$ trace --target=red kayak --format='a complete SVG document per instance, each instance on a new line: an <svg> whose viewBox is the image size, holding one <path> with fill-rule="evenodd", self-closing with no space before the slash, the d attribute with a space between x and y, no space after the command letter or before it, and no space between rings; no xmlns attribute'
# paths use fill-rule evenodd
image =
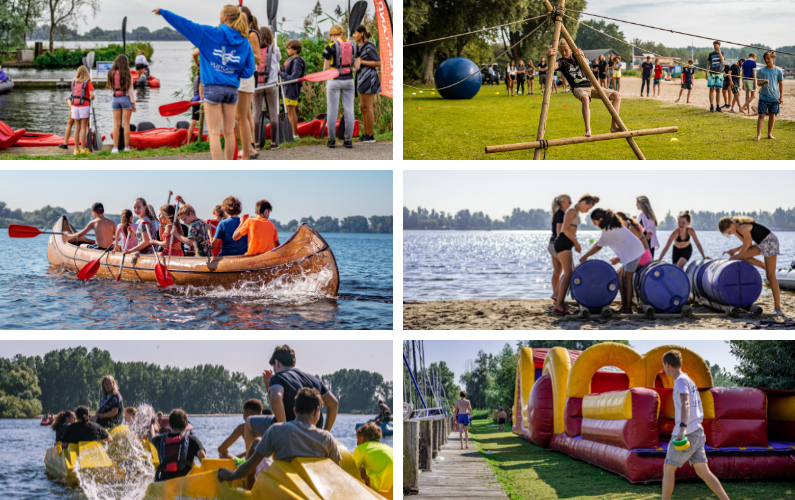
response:
<svg viewBox="0 0 795 500"><path fill-rule="evenodd" d="M0 148L5 148L15 146L19 146L18 142L22 138L25 133L25 129L18 129L20 130L13 131L9 134L4 134L0 131ZM1 139L5 137L5 140Z"/></svg>
<svg viewBox="0 0 795 500"><path fill-rule="evenodd" d="M60 135L30 132L24 132L23 128L23 135L17 143L16 146L21 147L49 147L61 145L64 141L64 137ZM70 146L75 146L75 141L74 137L70 137L68 144ZM105 138L103 134L102 138L103 142Z"/></svg>
<svg viewBox="0 0 795 500"><path fill-rule="evenodd" d="M187 129L177 129L173 128L158 128L152 129L142 132L130 132L130 146L139 150L152 149L163 147L177 148L186 142L188 132ZM114 137L112 132L111 137Z"/></svg>
<svg viewBox="0 0 795 500"><path fill-rule="evenodd" d="M152 88L159 88L161 85L159 79L152 76L149 76L147 80L147 85ZM138 73L136 70L131 70L131 72L133 79L134 86L139 86Z"/></svg>
<svg viewBox="0 0 795 500"><path fill-rule="evenodd" d="M328 133L327 128L322 127L325 121L317 118L311 121L299 123L297 127L299 137L313 137L318 138L323 137L327 137ZM359 133L359 122L357 119L354 126L353 137L358 137ZM270 123L268 123L266 127L266 140L270 140ZM338 119L337 125L338 127L340 122Z"/></svg>

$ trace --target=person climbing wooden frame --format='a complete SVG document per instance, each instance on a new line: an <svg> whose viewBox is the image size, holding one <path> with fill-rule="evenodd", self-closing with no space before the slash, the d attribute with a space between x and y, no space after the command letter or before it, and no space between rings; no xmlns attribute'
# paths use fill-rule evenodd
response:
<svg viewBox="0 0 795 500"><path fill-rule="evenodd" d="M566 142L566 144L623 138L627 140L638 159L645 159L642 153L632 137L634 135L651 135L647 134L620 134L629 131L604 92L595 76L594 76L586 59L578 50L576 45L566 29L562 24L562 16L565 5L565 0L560 0L556 11L548 0L544 0L544 5L547 11L555 15L555 35L559 32L571 50L581 69L590 82L595 92L604 103L613 120L620 131L617 136L613 133L609 134L602 134L597 138L584 141ZM539 125L537 143L543 147L536 148L534 159L539 159L542 148L549 146L549 142L543 140L548 112L549 96L549 90L547 90L544 97ZM508 151L511 145L488 147L486 152ZM556 35L553 39L552 49L557 51L558 37ZM550 64L550 72L555 65ZM515 149L527 149L525 146ZM659 131L655 133L669 133ZM551 87L550 82L547 87Z"/></svg>

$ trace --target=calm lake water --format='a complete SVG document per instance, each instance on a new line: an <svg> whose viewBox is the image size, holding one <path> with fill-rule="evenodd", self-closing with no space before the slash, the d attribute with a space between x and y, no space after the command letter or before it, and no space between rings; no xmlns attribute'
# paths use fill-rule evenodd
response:
<svg viewBox="0 0 795 500"><path fill-rule="evenodd" d="M103 486L99 485L96 492L89 490L89 496L80 488L69 488L47 476L43 461L46 449L53 445L55 433L48 427L41 427L38 420L0 420L0 484L0 498L19 500L35 500L58 498L64 499L71 498L134 500L141 499L142 495L131 488L121 492L102 491ZM210 458L218 458L217 448L242 420L242 416L234 417L191 417L190 421L195 427L194 433L202 442ZM346 415L338 415L331 433L352 452L356 446L355 425L372 419L374 415ZM243 453L244 446L241 438L230 450L234 454ZM383 443L393 447L393 440L391 436L381 439Z"/></svg>
<svg viewBox="0 0 795 500"><path fill-rule="evenodd" d="M165 290L152 283L118 282L95 278L85 283L68 273L50 266L46 256L47 237L11 240L6 230L0 230L0 330L21 329L274 329L393 329L393 235L323 233L336 258L340 275L339 295L331 297L308 294L299 287L286 287L266 292L257 287L237 291L175 287ZM280 239L286 240L291 233L280 233Z"/></svg>
<svg viewBox="0 0 795 500"><path fill-rule="evenodd" d="M158 127L174 127L179 120L191 121L189 116L178 116L166 118L159 115L158 108L164 104L192 98L190 73L193 45L188 41L176 42L151 42L154 52L150 65L151 75L159 79L161 83L161 88L139 88L135 89L137 110L132 116L131 123L152 122ZM15 129L24 128L28 131L64 135L69 109L66 100L70 94L70 90L42 89L26 89L16 86L11 93L0 94L0 119ZM95 106L98 128L106 138L105 143L112 143L110 132L113 122L111 110L111 92L106 89L97 89ZM5 68L6 72L14 79L64 79L70 82L74 77L77 69L29 69ZM109 42L56 42L56 46L89 49L96 46L106 46ZM185 92L186 98L174 98L174 92Z"/></svg>
<svg viewBox="0 0 795 500"><path fill-rule="evenodd" d="M551 234L546 231L404 231L403 295L405 300L433 301L438 300L540 299L550 297L552 264L547 248ZM739 245L739 240L726 238L716 231L698 231L697 235L708 257L719 258L723 252ZM795 256L795 232L778 231L781 250L777 263L779 268L788 267ZM600 231L578 231L578 240L586 253L598 239ZM662 246L656 252L657 259L671 231L659 230L658 237ZM608 248L604 248L592 258L607 260L615 256ZM692 260L702 258L694 245ZM671 248L664 259L671 262ZM771 293L766 287L762 293ZM575 252L575 262L580 258Z"/></svg>

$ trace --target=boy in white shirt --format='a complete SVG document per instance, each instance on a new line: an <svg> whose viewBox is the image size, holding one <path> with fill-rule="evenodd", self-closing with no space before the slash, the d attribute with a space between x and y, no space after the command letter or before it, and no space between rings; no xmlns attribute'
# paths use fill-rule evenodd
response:
<svg viewBox="0 0 795 500"><path fill-rule="evenodd" d="M701 422L703 421L703 409L697 386L682 370L682 356L679 350L671 350L662 357L665 374L674 379L673 390L673 399L675 407L675 427L669 443L664 466L664 472L662 490L662 500L670 500L674 489L676 470L689 460L690 464L695 470L697 474L721 500L730 500L720 482L709 469L707 457L704 449L706 438ZM676 450L673 444L673 440L681 440L686 436L691 446L684 450Z"/></svg>

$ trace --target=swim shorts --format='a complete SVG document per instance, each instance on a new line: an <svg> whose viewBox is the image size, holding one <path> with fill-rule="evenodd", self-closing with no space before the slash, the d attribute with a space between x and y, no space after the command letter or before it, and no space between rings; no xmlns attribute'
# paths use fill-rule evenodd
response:
<svg viewBox="0 0 795 500"><path fill-rule="evenodd" d="M691 90L693 89L692 83L683 83L681 86L682 89Z"/></svg>
<svg viewBox="0 0 795 500"><path fill-rule="evenodd" d="M573 93L578 100L582 100L583 96L588 96L592 99L599 99L599 95L595 87L578 87L573 89ZM611 89L606 88L602 88L602 90L608 99L615 91Z"/></svg>
<svg viewBox="0 0 795 500"><path fill-rule="evenodd" d="M500 425L504 425L506 423L506 419L504 418L500 418L498 421L498 422Z"/></svg>
<svg viewBox="0 0 795 500"><path fill-rule="evenodd" d="M686 436L691 446L685 450L677 450L671 442L669 441L666 456L665 463L674 466L678 468L683 466L686 461L689 461L690 465L701 462L708 463L704 447L706 442L706 438L703 429L700 428Z"/></svg>
<svg viewBox="0 0 795 500"><path fill-rule="evenodd" d="M739 84L734 84L732 85L731 86L731 90L732 94L739 94L740 90Z"/></svg>
<svg viewBox="0 0 795 500"><path fill-rule="evenodd" d="M191 120L195 120L197 121L199 120L200 112L200 105L195 105L191 107Z"/></svg>
<svg viewBox="0 0 795 500"><path fill-rule="evenodd" d="M211 104L236 104L238 101L238 89L232 86L218 85L208 85L204 87L204 101Z"/></svg>
<svg viewBox="0 0 795 500"><path fill-rule="evenodd" d="M470 422L469 415L470 414L458 414L458 415L457 419L458 423L463 425L468 426Z"/></svg>
<svg viewBox="0 0 795 500"><path fill-rule="evenodd" d="M663 78L655 78L653 83L655 84L653 85L658 85L662 79Z"/></svg>
<svg viewBox="0 0 795 500"><path fill-rule="evenodd" d="M771 232L766 238L761 241L758 245L760 253L763 257L767 257L780 254L780 250L779 241L774 233Z"/></svg>
<svg viewBox="0 0 795 500"><path fill-rule="evenodd" d="M723 75L714 73L708 73L707 81L708 85L708 88L722 89L723 85Z"/></svg>
<svg viewBox="0 0 795 500"><path fill-rule="evenodd" d="M754 80L744 80L743 83L743 89L747 91L755 91L755 84Z"/></svg>
<svg viewBox="0 0 795 500"><path fill-rule="evenodd" d="M723 84L722 87L723 90L729 90L730 86L730 83L728 78L724 78Z"/></svg>
<svg viewBox="0 0 795 500"><path fill-rule="evenodd" d="M771 114L775 115L779 114L779 103L775 102L768 101L760 99L758 103L758 114L761 115Z"/></svg>

